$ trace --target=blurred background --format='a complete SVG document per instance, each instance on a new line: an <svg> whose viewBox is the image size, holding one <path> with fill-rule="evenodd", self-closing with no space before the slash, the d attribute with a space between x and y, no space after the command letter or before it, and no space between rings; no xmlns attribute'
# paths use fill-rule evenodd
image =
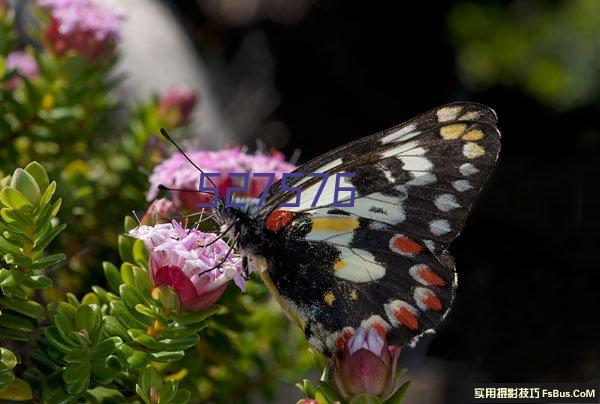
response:
<svg viewBox="0 0 600 404"><path fill-rule="evenodd" d="M117 94L135 103L179 83L195 89L199 104L186 132L189 143L208 148L241 143L255 150L257 139L289 156L300 149L300 163L347 142L387 128L440 105L455 101L476 101L496 110L503 138L499 163L459 238L451 246L459 275L459 289L451 312L436 334L425 338L412 350L406 349L401 359L412 381L407 403L433 404L469 402L473 382L588 382L600 379L600 336L597 250L600 201L597 184L600 167L600 0L563 0L372 2L341 0L141 0L131 1L103 0L126 15L121 37ZM247 393L243 372L255 371L253 363L272 349L276 354L259 367L266 380L283 380L287 383L261 392L261 379L252 380L249 401L291 403L300 396L288 383L308 370L307 358L295 359L304 346L290 344L291 353L275 336L256 342L251 334L243 336L250 353L234 376L216 373L210 376ZM146 185L138 178L127 183L114 216L119 218L139 206ZM275 306L268 305L270 311L257 313L255 333L264 331L288 327ZM64 283L66 290L85 283L85 267L94 268L94 263L70 263L70 270L84 275ZM70 256L85 261L86 248L74 243ZM86 168L69 166L72 175L82 175ZM227 390L216 402L225 402L232 392ZM28 25L25 16L19 27Z"/></svg>

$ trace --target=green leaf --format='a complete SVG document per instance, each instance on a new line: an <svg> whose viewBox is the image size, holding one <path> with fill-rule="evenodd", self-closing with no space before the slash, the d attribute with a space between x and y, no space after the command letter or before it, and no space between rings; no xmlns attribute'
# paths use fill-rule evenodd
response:
<svg viewBox="0 0 600 404"><path fill-rule="evenodd" d="M28 383L21 379L16 378L5 388L0 392L0 400L19 401L25 401L32 400L33 397L31 388Z"/></svg>
<svg viewBox="0 0 600 404"><path fill-rule="evenodd" d="M326 381L320 381L319 384L318 388L321 393L331 402L342 401L342 399L334 387L330 382Z"/></svg>
<svg viewBox="0 0 600 404"><path fill-rule="evenodd" d="M18 167L12 175L11 183L11 187L14 188L24 196L28 201L31 206L35 206L41 194L40 188L39 187L33 176L26 171Z"/></svg>
<svg viewBox="0 0 600 404"><path fill-rule="evenodd" d="M34 321L28 317L23 317L19 315L6 311L0 314L0 326L16 330L31 332L35 329L35 321Z"/></svg>
<svg viewBox="0 0 600 404"><path fill-rule="evenodd" d="M107 261L105 261L102 263L105 276L107 280L108 285L113 292L119 292L119 287L123 282L120 274L117 268L111 263Z"/></svg>
<svg viewBox="0 0 600 404"><path fill-rule="evenodd" d="M39 200L39 206L46 206L50 201L56 190L56 182L52 181L54 182L50 183L43 193Z"/></svg>
<svg viewBox="0 0 600 404"><path fill-rule="evenodd" d="M52 279L46 276L42 275L34 275L25 278L23 284L28 287L34 289L45 289L51 287L53 283Z"/></svg>
<svg viewBox="0 0 600 404"><path fill-rule="evenodd" d="M197 344L199 340L199 336L196 334L194 334L183 338L169 339L164 339L158 342L158 349L166 351L173 351L186 350L193 347Z"/></svg>
<svg viewBox="0 0 600 404"><path fill-rule="evenodd" d="M159 302L162 307L166 309L170 310L174 312L179 312L180 308L180 301L178 296L172 288L167 285L159 285L151 290L150 294L153 299Z"/></svg>
<svg viewBox="0 0 600 404"><path fill-rule="evenodd" d="M407 392L409 386L411 382L407 381L399 387L399 389L391 396L384 402L387 404L400 404L402 401Z"/></svg>
<svg viewBox="0 0 600 404"><path fill-rule="evenodd" d="M133 243L132 250L132 255L136 264L142 267L146 267L148 265L149 255L142 241L138 239Z"/></svg>
<svg viewBox="0 0 600 404"><path fill-rule="evenodd" d="M55 254L46 256L34 261L33 262L30 269L34 270L38 270L47 268L57 264L65 260L66 258L65 254L59 253L61 254Z"/></svg>
<svg viewBox="0 0 600 404"><path fill-rule="evenodd" d="M17 357L15 356L13 352L6 348L0 347L0 363L7 367L9 369L11 369L15 367L18 361L17 362Z"/></svg>
<svg viewBox="0 0 600 404"><path fill-rule="evenodd" d="M152 386L158 391L163 384L159 373L154 367L150 366L146 366L146 367L141 373L139 381L140 386L142 390L147 394Z"/></svg>
<svg viewBox="0 0 600 404"><path fill-rule="evenodd" d="M45 192L49 184L49 179L47 174L44 168L38 163L34 161L29 164L25 167L25 171L27 171L35 180L41 192Z"/></svg>
<svg viewBox="0 0 600 404"><path fill-rule="evenodd" d="M182 324L192 324L197 323L204 320L209 317L217 313L221 310L223 306L217 305L213 305L203 310L198 312L194 312L188 311L183 315L178 318L178 322Z"/></svg>
<svg viewBox="0 0 600 404"><path fill-rule="evenodd" d="M128 333L133 340L138 343L146 347L154 349L160 349L156 340L152 337L141 331L136 329L128 330Z"/></svg>
<svg viewBox="0 0 600 404"><path fill-rule="evenodd" d="M131 237L123 235L118 235L118 248L121 259L125 262L133 263L135 261L133 257L132 250L135 239Z"/></svg>
<svg viewBox="0 0 600 404"><path fill-rule="evenodd" d="M25 332L18 330L4 329L0 328L0 340L6 339L10 339L20 341L27 341L29 340L29 336Z"/></svg>
<svg viewBox="0 0 600 404"><path fill-rule="evenodd" d="M87 400L94 404L107 403L119 403L124 402L124 396L117 390L105 387L100 386L92 389L87 390L84 395Z"/></svg>
<svg viewBox="0 0 600 404"><path fill-rule="evenodd" d="M146 353L142 351L136 350L131 347L127 344L123 344L119 346L117 352L117 356L130 367L137 368L144 365L146 360Z"/></svg>
<svg viewBox="0 0 600 404"><path fill-rule="evenodd" d="M178 383L171 381L165 382L163 386L158 390L159 403L171 403L177 392Z"/></svg>
<svg viewBox="0 0 600 404"><path fill-rule="evenodd" d="M74 326L76 331L86 329L91 339L94 339L94 337L98 331L101 323L102 315L101 311L97 305L93 304L94 305L81 305L77 310L75 317Z"/></svg>
<svg viewBox="0 0 600 404"><path fill-rule="evenodd" d="M0 190L0 202L1 202L8 207L18 209L24 206L32 206L28 199L20 192L13 188L7 187Z"/></svg>
<svg viewBox="0 0 600 404"><path fill-rule="evenodd" d="M65 369L62 377L66 385L66 389L69 394L80 394L89 386L91 367L91 363L70 363Z"/></svg>
<svg viewBox="0 0 600 404"><path fill-rule="evenodd" d="M45 316L45 311L43 307L35 301L27 300L21 300L11 299L4 297L0 297L0 303L5 307L12 310L30 317L38 319L43 319Z"/></svg>
<svg viewBox="0 0 600 404"><path fill-rule="evenodd" d="M114 353L119 345L123 343L120 337L115 336L106 339L93 347L92 352L92 358L95 360L105 358Z"/></svg>
<svg viewBox="0 0 600 404"><path fill-rule="evenodd" d="M56 371L47 378L46 379L42 387L42 400L44 403L61 404L69 404L77 402L78 398L77 396L72 396L67 394L63 387L62 372Z"/></svg>
<svg viewBox="0 0 600 404"><path fill-rule="evenodd" d="M184 357L185 355L184 351L178 351L166 352L149 352L148 355L149 358L157 362L165 362L167 363L176 361Z"/></svg>
<svg viewBox="0 0 600 404"><path fill-rule="evenodd" d="M374 395L364 394L360 394L362 395L357 395L355 396L350 399L349 404L382 404L382 400L376 396Z"/></svg>
<svg viewBox="0 0 600 404"><path fill-rule="evenodd" d="M183 389L179 389L173 398L171 402L171 404L184 404L189 402L191 397L191 395L190 391Z"/></svg>
<svg viewBox="0 0 600 404"><path fill-rule="evenodd" d="M53 228L44 234L40 238L36 239L34 246L34 251L37 252L43 251L52 240L61 232L66 228L66 224L60 224Z"/></svg>
<svg viewBox="0 0 600 404"><path fill-rule="evenodd" d="M89 337L85 334L81 332L75 331L73 331L69 333L69 338L77 343L82 346L87 347L91 345L91 341Z"/></svg>
<svg viewBox="0 0 600 404"><path fill-rule="evenodd" d="M93 376L99 383L104 384L108 383L115 378L119 376L123 369L119 360L115 355L111 355L103 360L96 361L92 362L92 372Z"/></svg>
<svg viewBox="0 0 600 404"><path fill-rule="evenodd" d="M129 336L126 330L116 317L112 316L104 316L104 329L107 334L113 336L117 336L124 340L129 340Z"/></svg>
<svg viewBox="0 0 600 404"><path fill-rule="evenodd" d="M7 240L1 235L0 236L0 256L4 255L5 254L21 255L22 253L20 249L16 246L15 246Z"/></svg>
<svg viewBox="0 0 600 404"><path fill-rule="evenodd" d="M44 335L50 344L62 352L67 353L73 349L74 349L78 346L69 338L64 338L59 332L57 326L49 326L44 329Z"/></svg>
<svg viewBox="0 0 600 404"><path fill-rule="evenodd" d="M64 355L64 360L68 363L86 363L90 362L91 354L89 348L83 348L79 349L72 350Z"/></svg>

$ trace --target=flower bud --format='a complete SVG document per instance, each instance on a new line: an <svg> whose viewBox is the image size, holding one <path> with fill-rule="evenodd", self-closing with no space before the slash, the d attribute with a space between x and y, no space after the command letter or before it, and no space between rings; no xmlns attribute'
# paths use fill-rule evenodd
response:
<svg viewBox="0 0 600 404"><path fill-rule="evenodd" d="M163 223L170 220L173 216L177 214L177 210L173 202L165 198L161 198L152 202L145 213L141 220L141 224L148 225L152 225L158 223Z"/></svg>
<svg viewBox="0 0 600 404"><path fill-rule="evenodd" d="M175 126L183 124L187 122L197 102L197 96L194 91L184 87L176 86L168 90L162 97L159 102L158 110L160 115L164 119L167 126Z"/></svg>
<svg viewBox="0 0 600 404"><path fill-rule="evenodd" d="M401 348L388 346L384 338L380 335L374 326L365 331L361 326L348 341L343 351L333 357L333 380L341 395L347 398L355 395L364 394L374 395L384 399L390 396L396 390L396 371L397 361Z"/></svg>

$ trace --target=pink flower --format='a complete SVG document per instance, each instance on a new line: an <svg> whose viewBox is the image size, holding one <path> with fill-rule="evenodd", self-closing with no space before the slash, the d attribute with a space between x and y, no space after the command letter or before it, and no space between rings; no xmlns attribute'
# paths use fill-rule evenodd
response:
<svg viewBox="0 0 600 404"><path fill-rule="evenodd" d="M187 122L197 102L197 95L193 90L180 86L175 86L168 90L162 97L159 102L158 110L168 126L176 126Z"/></svg>
<svg viewBox="0 0 600 404"><path fill-rule="evenodd" d="M217 235L213 233L205 233L195 229L184 229L175 220L170 223L147 226L143 225L131 230L130 235L143 241L150 254L149 267L155 286L164 285L170 286L179 296L182 307L193 311L201 310L215 303L225 290L230 280L234 281L241 290L245 290L245 281L241 264L241 258L232 253L227 256L230 247L222 239L215 241Z"/></svg>
<svg viewBox="0 0 600 404"><path fill-rule="evenodd" d="M308 398L303 398L305 399L301 399L295 404L319 404L319 402L317 400Z"/></svg>
<svg viewBox="0 0 600 404"><path fill-rule="evenodd" d="M360 394L369 394L378 396L383 399L388 398L397 389L396 376L397 361L401 348L393 346L388 346L384 339L378 332L376 328L372 327L367 330L360 327L348 341L343 352L333 357L333 380L340 393L345 398Z"/></svg>
<svg viewBox="0 0 600 404"><path fill-rule="evenodd" d="M233 178L228 176L232 173L250 173L250 182L247 196L257 197L261 193L267 183L267 179L253 177L251 173L275 173L275 179L280 179L283 173L293 171L296 167L286 162L282 153L277 153L270 155L264 155L258 154L252 155L244 153L235 148L215 152L207 151L193 151L186 153L205 173L219 173L221 177L210 177L218 188L221 196L225 196L227 188L235 186ZM148 201L154 199L158 192L158 185L161 184L171 188L181 189L198 190L200 174L185 158L181 153L174 153L172 156L154 168L153 173L149 176L150 188L147 194ZM173 192L173 199L177 206L192 210L198 210L197 203L206 202L210 200L209 194L193 192ZM205 179L205 187L213 186Z"/></svg>
<svg viewBox="0 0 600 404"><path fill-rule="evenodd" d="M33 79L39 75L39 68L35 59L28 53L21 51L16 51L9 54L6 60L6 65L7 69L16 71L19 75L28 79ZM5 85L10 89L14 89L20 84L20 77L12 77Z"/></svg>
<svg viewBox="0 0 600 404"><path fill-rule="evenodd" d="M70 50L74 50L89 60L94 60L103 55L111 54L120 34L120 24L124 17L103 5L95 3L91 0L40 0L39 4L50 9L52 18L50 26L46 33L46 37L55 53L61 55Z"/></svg>

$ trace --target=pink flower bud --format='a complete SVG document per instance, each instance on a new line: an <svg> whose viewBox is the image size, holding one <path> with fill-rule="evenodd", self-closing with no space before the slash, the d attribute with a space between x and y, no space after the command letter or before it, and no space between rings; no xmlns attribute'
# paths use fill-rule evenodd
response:
<svg viewBox="0 0 600 404"><path fill-rule="evenodd" d="M193 90L180 86L175 86L170 89L164 94L160 100L158 108L160 114L168 126L176 126L187 122L197 102L197 95Z"/></svg>
<svg viewBox="0 0 600 404"><path fill-rule="evenodd" d="M151 225L160 222L170 221L171 217L177 214L177 210L173 202L165 198L161 198L152 202L144 215L141 220L141 223L145 225Z"/></svg>
<svg viewBox="0 0 600 404"><path fill-rule="evenodd" d="M191 310L201 310L215 303L225 290L230 280L234 281L241 290L245 290L245 282L240 258L231 252L227 257L230 248L222 239L215 241L217 235L213 233L205 233L195 229L183 229L179 223L175 222L150 226L139 226L131 231L130 235L143 241L150 254L149 265L150 272L155 286L166 285L172 288L179 297L182 307Z"/></svg>
<svg viewBox="0 0 600 404"><path fill-rule="evenodd" d="M348 341L344 350L333 357L333 379L340 393L346 398L360 394L372 394L384 399L390 396L396 390L396 366L398 357L401 349L397 347L389 347L375 327L371 327L367 331L361 327L355 333Z"/></svg>
<svg viewBox="0 0 600 404"><path fill-rule="evenodd" d="M319 404L319 402L317 400L308 398L303 398L305 399L301 399L295 404Z"/></svg>

